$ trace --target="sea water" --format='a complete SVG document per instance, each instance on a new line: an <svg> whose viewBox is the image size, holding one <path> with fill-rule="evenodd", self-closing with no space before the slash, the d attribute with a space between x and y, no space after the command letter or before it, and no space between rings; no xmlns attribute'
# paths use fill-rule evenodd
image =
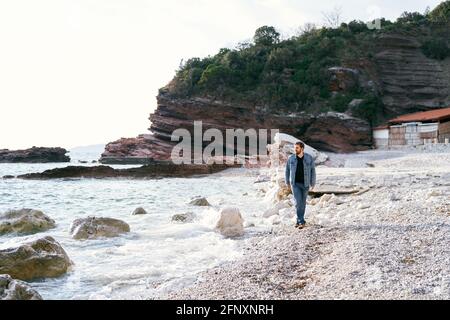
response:
<svg viewBox="0 0 450 320"><path fill-rule="evenodd" d="M27 236L8 235L0 237L0 249L13 247L23 242L48 235L54 237L64 248L74 263L72 270L60 278L38 280L30 283L46 299L151 299L190 284L195 280L201 271L238 258L242 255L243 244L253 235L265 229L264 225L258 225L257 218L266 207L254 184L255 176L240 168L222 173L194 178L173 178L146 180L126 179L64 179L39 181L14 179L10 180L0 180L0 213L13 209L29 208L41 210L57 222L56 228L43 233ZM71 239L68 230L73 220L87 216L108 217L124 220L131 226L131 233L116 238L82 241ZM218 210L225 206L237 206L247 221L254 219L257 227L246 229L246 236L238 239L227 239L215 232L214 227L218 217ZM57 167L64 167L68 164L0 164L0 176L37 172ZM195 212L196 218L193 223L179 224L170 221L173 214ZM190 207L189 200L196 196L205 196L214 207ZM99 157L93 154L74 154L72 164L78 165L80 159L89 161ZM131 216L132 211L138 207L144 207L149 215Z"/></svg>

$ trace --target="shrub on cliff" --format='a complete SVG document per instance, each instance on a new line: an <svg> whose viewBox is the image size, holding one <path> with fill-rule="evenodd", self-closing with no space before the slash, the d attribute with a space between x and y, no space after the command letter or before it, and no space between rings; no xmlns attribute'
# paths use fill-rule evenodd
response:
<svg viewBox="0 0 450 320"><path fill-rule="evenodd" d="M384 117L383 112L383 103L379 97L372 94L369 94L364 97L363 102L354 113L353 115L366 120L373 126L379 123L382 118Z"/></svg>
<svg viewBox="0 0 450 320"><path fill-rule="evenodd" d="M450 49L447 43L448 42L443 39L433 39L429 40L424 43L422 48L425 55L430 58L439 60L443 60L450 56Z"/></svg>
<svg viewBox="0 0 450 320"><path fill-rule="evenodd" d="M429 13L429 18L431 21L438 22L448 22L450 19L450 0L447 0L438 5L436 8Z"/></svg>

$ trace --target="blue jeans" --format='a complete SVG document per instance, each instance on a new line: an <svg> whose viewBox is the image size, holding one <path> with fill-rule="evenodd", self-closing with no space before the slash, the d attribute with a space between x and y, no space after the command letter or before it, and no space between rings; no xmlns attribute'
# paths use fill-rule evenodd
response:
<svg viewBox="0 0 450 320"><path fill-rule="evenodd" d="M306 222L304 218L305 214L306 207L306 203L308 192L304 185L299 183L295 183L292 187L296 206L297 219L297 223L300 224L305 224Z"/></svg>

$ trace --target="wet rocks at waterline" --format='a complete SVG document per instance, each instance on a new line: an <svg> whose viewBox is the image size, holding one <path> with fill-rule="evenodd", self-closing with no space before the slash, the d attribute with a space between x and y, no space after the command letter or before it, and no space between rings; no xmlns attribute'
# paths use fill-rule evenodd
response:
<svg viewBox="0 0 450 320"><path fill-rule="evenodd" d="M195 206L206 207L211 206L211 205L206 198L202 197L194 197L189 203L190 205Z"/></svg>
<svg viewBox="0 0 450 320"><path fill-rule="evenodd" d="M147 215L148 213L144 208L140 207L136 208L132 213L132 215Z"/></svg>
<svg viewBox="0 0 450 320"><path fill-rule="evenodd" d="M10 234L13 233L22 235L25 234L31 234L46 231L55 227L55 221L46 215L41 211L30 209L22 209L20 210L12 210L0 215L0 235Z"/></svg>
<svg viewBox="0 0 450 320"><path fill-rule="evenodd" d="M176 214L173 216L172 217L172 222L179 223L188 223L192 222L195 218L195 214L192 212L186 212L188 213Z"/></svg>
<svg viewBox="0 0 450 320"><path fill-rule="evenodd" d="M4 274L0 274L0 300L43 300L39 293L35 290L28 284L20 280L13 279L11 276Z"/></svg>
<svg viewBox="0 0 450 320"><path fill-rule="evenodd" d="M0 274L8 274L15 279L26 280L31 280L41 278L49 278L58 277L66 273L72 264L72 262L63 248L54 238L48 236L34 241L24 243L16 247L0 250Z"/></svg>
<svg viewBox="0 0 450 320"><path fill-rule="evenodd" d="M120 236L122 234L130 232L130 226L125 222L121 220L111 218L99 217L88 217L75 220L70 227L70 233L73 239L80 240L88 240L100 238L108 238Z"/></svg>

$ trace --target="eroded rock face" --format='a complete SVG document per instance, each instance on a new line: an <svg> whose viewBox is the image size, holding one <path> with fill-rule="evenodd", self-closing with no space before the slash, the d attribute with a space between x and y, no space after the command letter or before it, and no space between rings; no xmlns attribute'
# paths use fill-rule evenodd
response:
<svg viewBox="0 0 450 320"><path fill-rule="evenodd" d="M219 214L220 218L216 225L216 230L221 234L226 237L238 237L244 235L244 220L238 208L228 207L221 210Z"/></svg>
<svg viewBox="0 0 450 320"><path fill-rule="evenodd" d="M13 279L8 275L2 274L4 275L0 275L0 300L43 300L39 293L26 283L22 281Z"/></svg>
<svg viewBox="0 0 450 320"><path fill-rule="evenodd" d="M122 138L106 145L104 153L101 156L100 162L104 164L147 164L153 160L170 160L171 151L174 145L172 142L167 142L156 139L151 135L141 135L135 138Z"/></svg>
<svg viewBox="0 0 450 320"><path fill-rule="evenodd" d="M40 211L31 209L22 209L20 210L15 210L9 211L0 216L0 235L12 233L23 234L31 234L45 231L55 227L55 221Z"/></svg>
<svg viewBox="0 0 450 320"><path fill-rule="evenodd" d="M203 120L203 130L215 128L223 132L227 129L277 129L283 132L300 138L313 147L323 151L348 152L368 149L372 144L370 125L366 121L356 118L334 113L327 113L315 115L306 113L278 113L263 107L234 104L218 101L213 101L202 98L195 98L185 99L175 98L166 93L161 93L158 97L158 108L150 117L152 124L150 129L153 133L153 138L162 141L170 141L170 137L173 131L179 128L184 128L193 134L193 121ZM323 126L321 122L330 118L330 125ZM316 139L319 131L321 132L320 139ZM315 139L311 139L311 135L316 135Z"/></svg>
<svg viewBox="0 0 450 320"><path fill-rule="evenodd" d="M72 264L67 254L59 243L53 237L46 237L30 242L26 243L14 248L0 250L0 274L8 274L15 279L26 280L31 280L39 278L49 278L58 277L66 273Z"/></svg>
<svg viewBox="0 0 450 320"><path fill-rule="evenodd" d="M171 152L176 143L171 141L171 136L174 130L182 128L188 130L193 137L194 121L203 121L203 131L210 129L217 129L225 133L226 129L277 129L285 133L300 137L310 145L321 150L337 152L349 152L369 149L372 145L372 133L369 123L363 120L346 115L334 113L327 113L316 115L301 113L275 113L263 107L239 105L199 98L176 98L166 93L161 93L158 97L158 108L150 117L152 124L150 129L152 134L130 139L122 139L108 144L102 158L102 163L146 163L148 159L161 160L171 160Z"/></svg>
<svg viewBox="0 0 450 320"><path fill-rule="evenodd" d="M414 37L398 34L388 34L379 36L376 42L378 48L378 52L375 57L376 66L379 74L382 92L382 97L387 113L395 116L408 113L432 109L442 107L450 104L450 67L443 62L427 58L423 53L421 49L421 45Z"/></svg>
<svg viewBox="0 0 450 320"><path fill-rule="evenodd" d="M130 226L125 222L117 219L109 218L103 218L89 217L75 220L72 224L70 228L70 233L73 238L79 240L86 240L95 239L103 237L107 238L120 236L122 234L130 232Z"/></svg>
<svg viewBox="0 0 450 320"><path fill-rule="evenodd" d="M66 149L60 148L31 147L33 148L22 150L16 150L0 149L0 163L41 163L64 162L70 162L70 157L66 156L68 151Z"/></svg>

